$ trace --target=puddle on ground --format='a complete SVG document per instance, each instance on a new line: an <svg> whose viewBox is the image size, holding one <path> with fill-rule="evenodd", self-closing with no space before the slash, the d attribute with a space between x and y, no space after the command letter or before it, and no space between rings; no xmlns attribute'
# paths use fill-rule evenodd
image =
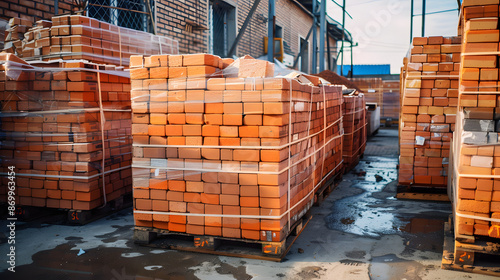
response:
<svg viewBox="0 0 500 280"><path fill-rule="evenodd" d="M443 247L444 237L443 233L445 220L441 219L423 218L413 218L409 219L401 219L408 223L400 229L403 235L408 252L407 253L412 252L409 250L414 249L424 251L430 251L438 253L442 253Z"/></svg>
<svg viewBox="0 0 500 280"><path fill-rule="evenodd" d="M329 229L338 230L343 232L377 239L384 235L397 234L403 237L408 248L406 253L410 255L416 250L421 250L438 252L442 250L443 238L442 233L444 222L451 211L451 206L445 203L421 202L395 199L397 180L397 172L396 167L398 162L397 158L392 158L373 156L369 156L364 158L353 171L344 176L344 181L337 190L344 193L346 189L353 188L351 196L340 198L332 204L332 212L324 218L326 225ZM360 172L364 176L359 176Z"/></svg>
<svg viewBox="0 0 500 280"><path fill-rule="evenodd" d="M60 245L53 249L35 253L32 257L33 263L16 267L15 279L53 279L54 275L58 275L58 279L85 280L89 279L104 280L155 279L198 279L194 274L194 270L189 268L199 265L202 261L216 264L221 263L217 256L173 251L166 251L161 254L151 252L151 248L136 245L131 241L127 241L128 246L132 249L114 248L107 248L99 247L85 250L85 254L78 256L74 249L76 245L70 242ZM238 268L225 267L225 271L238 279L246 279L247 275L244 269ZM0 272L0 279L12 279L12 273L8 271Z"/></svg>
<svg viewBox="0 0 500 280"><path fill-rule="evenodd" d="M397 172L396 170L397 160L389 158L373 157L369 160L371 168L367 166L366 161L361 161L357 168L351 174L345 175L352 183L351 187L361 189L363 193L335 201L332 213L325 218L328 228L363 236L367 236L377 238L384 234L393 234L403 223L393 215L394 208L390 207L383 207L384 200L374 197L373 194L382 191L387 184L397 178ZM360 178L357 176L361 169L366 175Z"/></svg>
<svg viewBox="0 0 500 280"><path fill-rule="evenodd" d="M378 256L372 258L369 270L370 280L398 280L402 279L411 280L421 280L421 277L417 276L426 268L423 265L415 261L411 261L399 258L393 254L388 254L390 255Z"/></svg>

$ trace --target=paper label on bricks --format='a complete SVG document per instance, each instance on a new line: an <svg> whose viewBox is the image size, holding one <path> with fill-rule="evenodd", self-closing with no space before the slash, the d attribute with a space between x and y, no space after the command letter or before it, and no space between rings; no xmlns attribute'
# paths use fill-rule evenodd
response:
<svg viewBox="0 0 500 280"><path fill-rule="evenodd" d="M425 138L421 136L416 136L415 139L416 141L416 145L420 145L420 146L424 145L425 141Z"/></svg>

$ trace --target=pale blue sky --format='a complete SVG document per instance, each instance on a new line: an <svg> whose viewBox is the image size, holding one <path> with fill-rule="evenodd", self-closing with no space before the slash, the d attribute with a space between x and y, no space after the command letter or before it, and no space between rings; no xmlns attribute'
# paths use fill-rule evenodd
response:
<svg viewBox="0 0 500 280"><path fill-rule="evenodd" d="M399 73L403 58L407 54L410 44L410 6L411 0L346 0L346 9L354 19L346 18L346 29L350 31L355 42L359 42L359 47L354 47L354 64L391 64L391 71L394 75ZM452 11L446 13L427 15L425 36L453 36L457 35L458 11ZM456 0L427 0L426 9L427 13L444 10L454 9L458 7ZM342 10L330 1L328 5L329 14L341 23L342 15ZM414 27L413 36L421 36L421 16L416 16L414 20ZM414 0L415 4L414 9L414 14L422 14L422 0ZM350 64L350 55L347 51L345 55L344 64ZM334 0L341 5L343 0Z"/></svg>

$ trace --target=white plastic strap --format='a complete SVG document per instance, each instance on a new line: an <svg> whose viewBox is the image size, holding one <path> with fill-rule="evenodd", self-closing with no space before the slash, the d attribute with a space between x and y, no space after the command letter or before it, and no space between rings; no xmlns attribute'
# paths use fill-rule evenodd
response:
<svg viewBox="0 0 500 280"><path fill-rule="evenodd" d="M59 175L39 174L20 173L16 173L17 176L30 177L50 178L71 179L76 179L87 180L91 179L110 173L126 169L131 167L131 165L126 166L118 168L112 170L106 171L103 173L98 173L94 175L88 176L71 176ZM6 177L9 173L0 173L0 175L5 175Z"/></svg>
<svg viewBox="0 0 500 280"><path fill-rule="evenodd" d="M188 168L166 167L160 167L135 164L132 165L133 168L139 168L156 169L154 168L165 170L187 171L210 172L217 172L234 173L257 174L267 174L278 175L286 171L311 157L325 147L334 140L342 137L344 134L340 134L331 138L328 142L326 142L318 149L314 152L295 162L289 166L276 172L258 171L244 171L234 170L212 169L198 169Z"/></svg>
<svg viewBox="0 0 500 280"><path fill-rule="evenodd" d="M251 215L235 215L213 214L186 213L172 212L150 211L134 210L133 212L138 214L167 215L193 216L206 217L223 217L242 218L265 219L280 219L286 216L290 212L316 192L317 188L334 172L343 164L343 159L340 163L325 176L322 179L312 190L299 201L286 211L282 214L278 216L273 216Z"/></svg>
<svg viewBox="0 0 500 280"><path fill-rule="evenodd" d="M163 148L213 148L236 149L255 149L272 150L283 149L313 137L323 132L324 132L325 128L315 133L289 143L279 146L225 146L203 145L163 145L141 144L133 144L134 147L142 147ZM327 129L331 127L341 121L343 120L343 116L336 121L329 125L328 125Z"/></svg>
<svg viewBox="0 0 500 280"><path fill-rule="evenodd" d="M102 160L101 164L102 172L102 193L104 201L102 206L101 207L101 208L105 206L107 203L106 190L105 185L106 187L105 177L104 173L105 167L106 152L105 151L106 147L105 142L105 133L104 128L106 120L105 119L102 103L102 95L100 79L100 73L97 73L98 88L99 104L100 113L101 129L102 151ZM120 56L121 58L121 53Z"/></svg>

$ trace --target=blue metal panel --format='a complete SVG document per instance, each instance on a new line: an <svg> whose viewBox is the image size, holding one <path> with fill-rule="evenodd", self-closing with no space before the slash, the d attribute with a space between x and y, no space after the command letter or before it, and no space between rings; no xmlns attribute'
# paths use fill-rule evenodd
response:
<svg viewBox="0 0 500 280"><path fill-rule="evenodd" d="M354 76L361 75L379 75L390 74L390 64L379 64L377 65L354 65L354 73L353 71ZM351 69L351 65L344 65L343 70L343 72L346 77L348 73ZM341 73L341 65L337 65L337 73Z"/></svg>

